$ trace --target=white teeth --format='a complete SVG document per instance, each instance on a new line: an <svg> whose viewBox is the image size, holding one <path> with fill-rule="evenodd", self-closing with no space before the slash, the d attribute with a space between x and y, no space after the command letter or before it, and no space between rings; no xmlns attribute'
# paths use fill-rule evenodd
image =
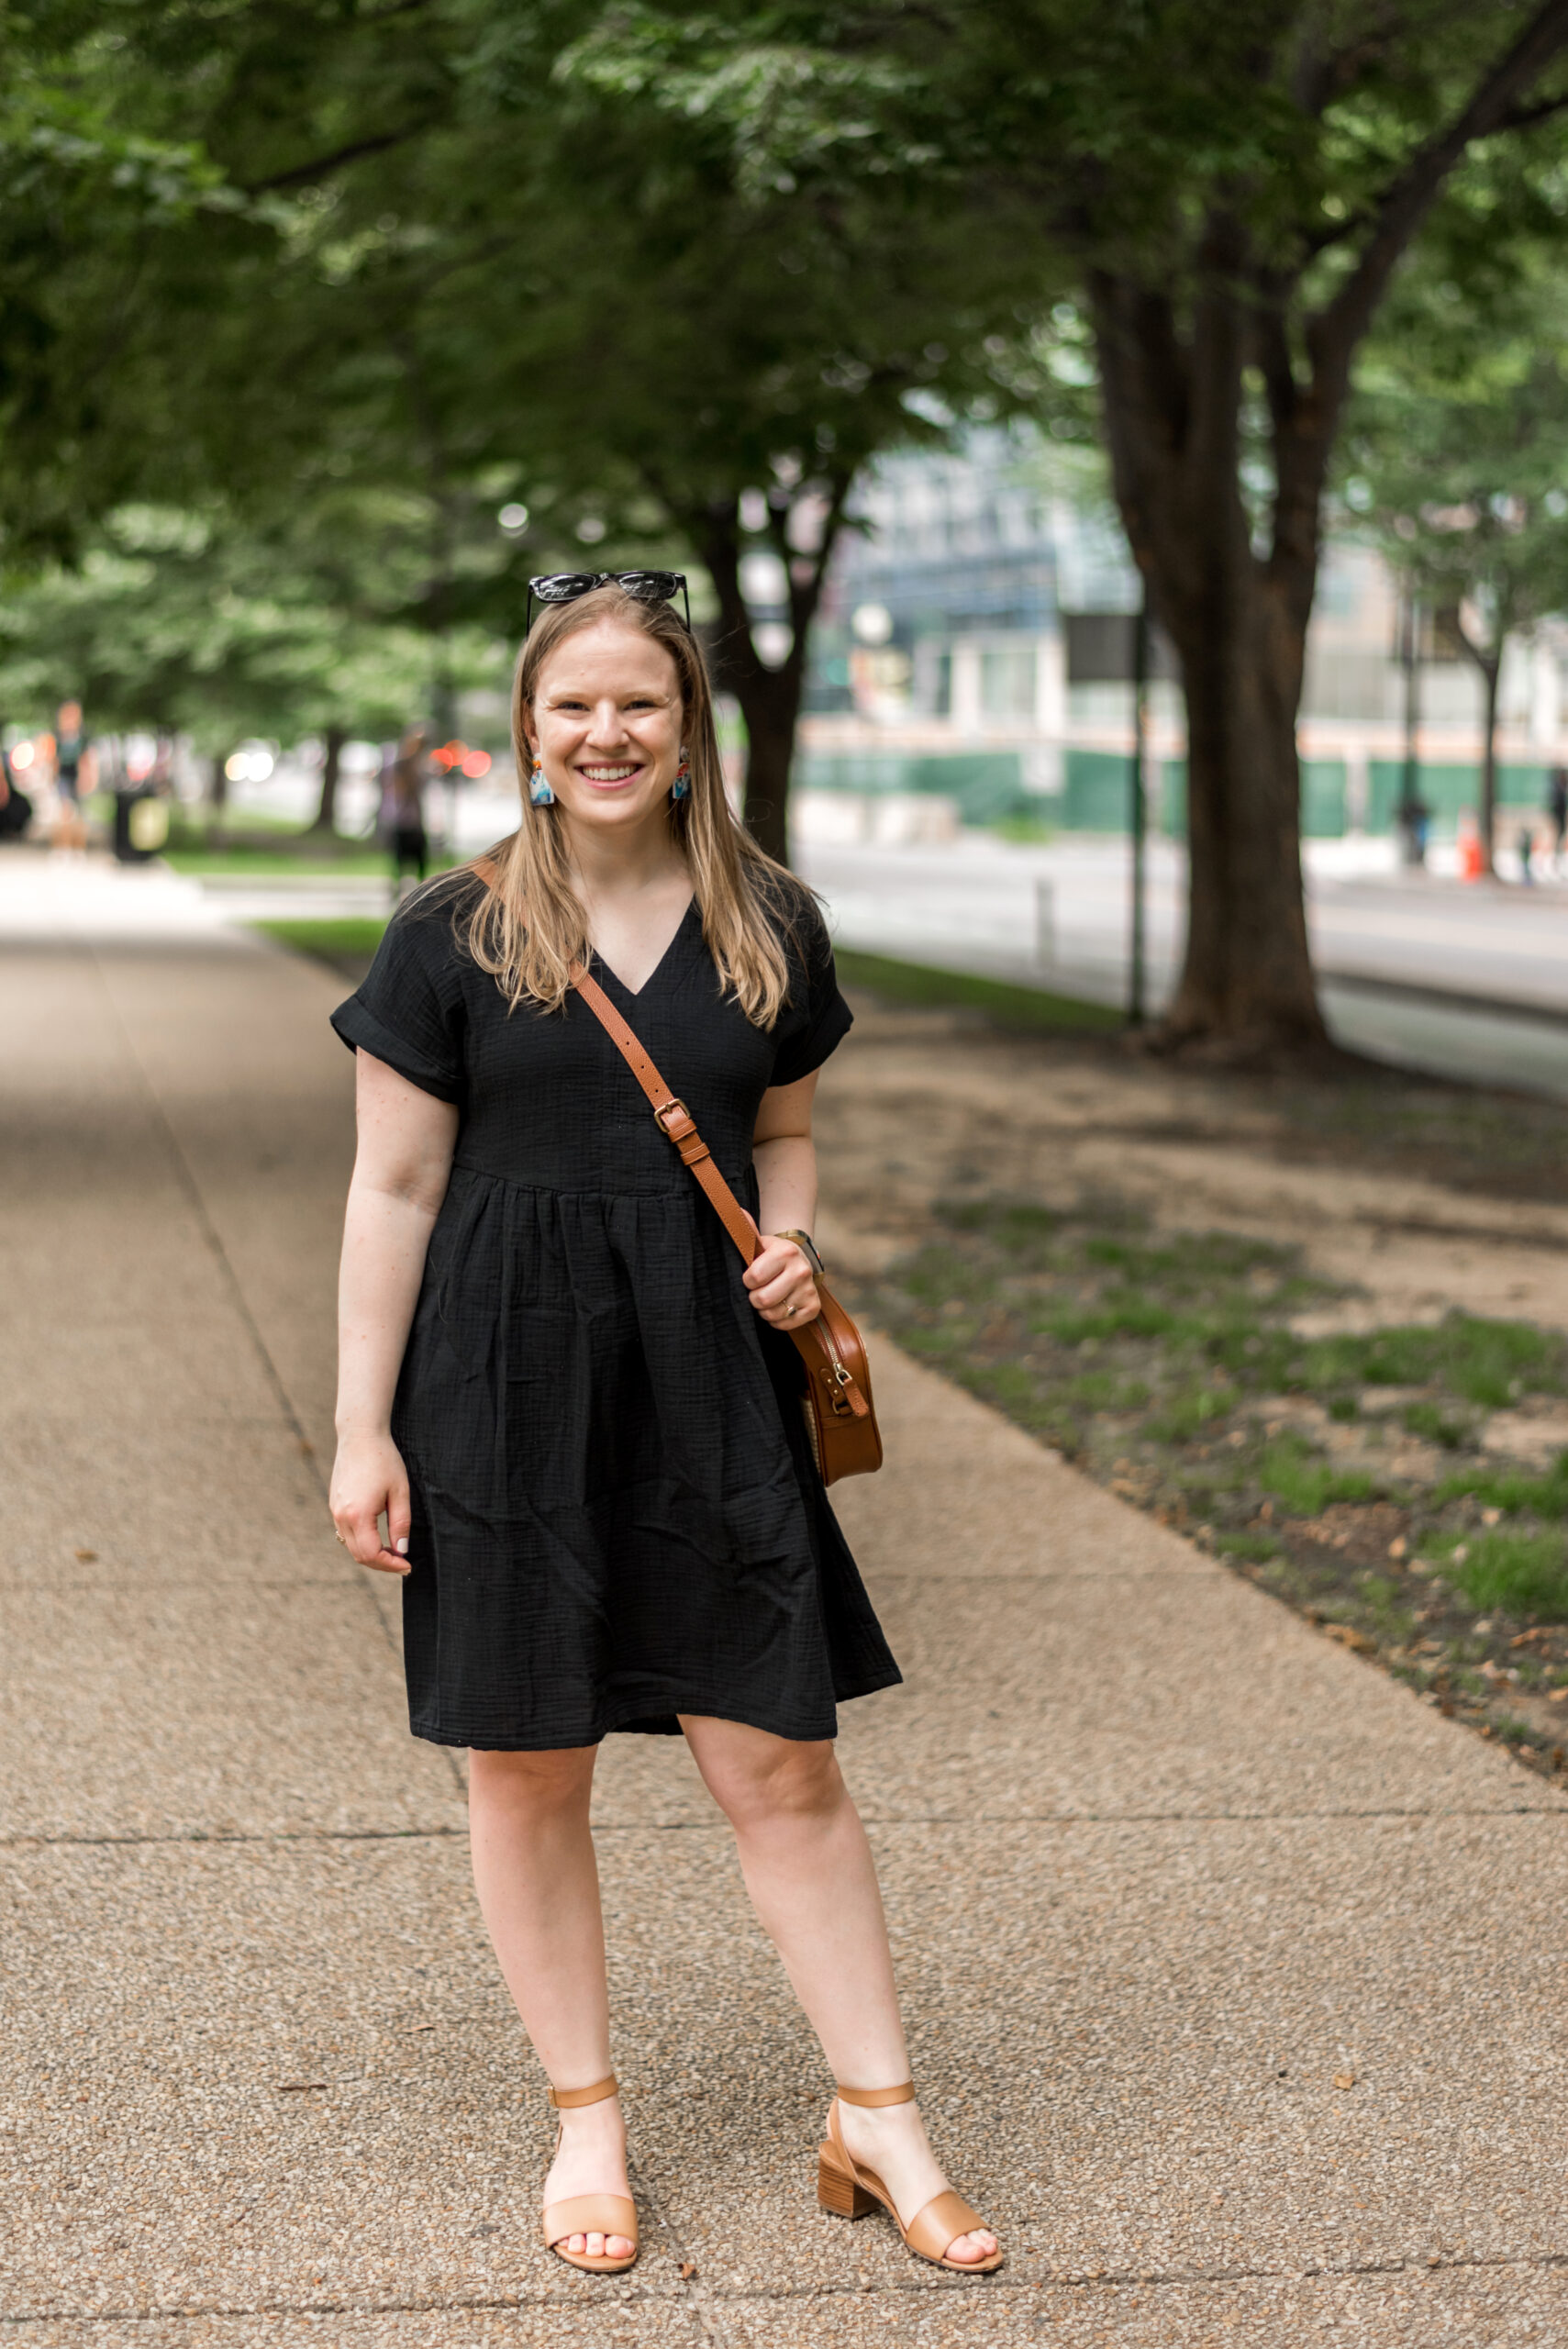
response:
<svg viewBox="0 0 1568 2349"><path fill-rule="evenodd" d="M638 771L634 763L610 767L591 767L582 770L586 778L591 780L608 781L626 779Z"/></svg>

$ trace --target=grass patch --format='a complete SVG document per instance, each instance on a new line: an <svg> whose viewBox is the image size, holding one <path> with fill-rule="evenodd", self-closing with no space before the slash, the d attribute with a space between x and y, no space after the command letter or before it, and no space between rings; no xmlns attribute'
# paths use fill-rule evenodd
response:
<svg viewBox="0 0 1568 2349"><path fill-rule="evenodd" d="M1295 1516L1316 1517L1332 1502L1364 1502L1376 1497L1379 1482L1368 1471L1337 1469L1298 1437L1285 1436L1267 1444L1255 1467L1259 1486Z"/></svg>
<svg viewBox="0 0 1568 2349"><path fill-rule="evenodd" d="M932 1237L860 1292L875 1324L1134 1503L1192 1532L1256 1584L1387 1665L1430 1702L1523 1743L1542 1768L1568 1767L1563 1721L1546 1709L1544 1690L1568 1668L1568 1452L1544 1475L1478 1453L1487 1412L1567 1386L1563 1338L1522 1323L1453 1313L1441 1324L1305 1340L1289 1326L1297 1312L1340 1292L1308 1276L1295 1252L1227 1232L1162 1235L1116 1199L1094 1198L1067 1212L1035 1202L968 1197L939 1207ZM1447 1452L1440 1476L1407 1442L1406 1429ZM1395 1410L1373 1408L1380 1386L1423 1389ZM1518 1731L1516 1715L1534 1703L1541 1719Z"/></svg>
<svg viewBox="0 0 1568 2349"><path fill-rule="evenodd" d="M846 949L835 950L840 982L862 988L898 1003L981 1010L1001 1028L1106 1032L1124 1027L1123 1014L1107 1007L1062 996L1042 990Z"/></svg>
<svg viewBox="0 0 1568 2349"><path fill-rule="evenodd" d="M1474 1535L1463 1545L1465 1555L1457 1563L1451 1554L1442 1570L1477 1609L1501 1609L1509 1615L1535 1617L1545 1620L1568 1622L1568 1540L1554 1529L1527 1531L1498 1529Z"/></svg>
<svg viewBox="0 0 1568 2349"><path fill-rule="evenodd" d="M1456 1312L1436 1326L1398 1326L1362 1336L1339 1335L1315 1341L1301 1349L1299 1383L1310 1388L1344 1388L1354 1386L1423 1386L1440 1381L1458 1398L1485 1409L1502 1408L1526 1392L1552 1393L1564 1389L1566 1349L1562 1338L1526 1323L1489 1319Z"/></svg>
<svg viewBox="0 0 1568 2349"><path fill-rule="evenodd" d="M1019 811L1001 818L986 828L996 837L1014 843L1040 845L1055 841L1061 829L1027 811Z"/></svg>
<svg viewBox="0 0 1568 2349"><path fill-rule="evenodd" d="M1568 1453L1565 1450L1547 1474L1538 1476L1520 1471L1487 1467L1482 1464L1441 1479L1431 1497L1439 1504L1467 1498L1509 1514L1529 1513L1544 1519L1568 1518Z"/></svg>
<svg viewBox="0 0 1568 2349"><path fill-rule="evenodd" d="M278 940L281 943L339 968L344 964L369 961L376 952L387 923L381 918L315 918L257 921L250 926Z"/></svg>
<svg viewBox="0 0 1568 2349"><path fill-rule="evenodd" d="M1402 1416L1405 1428L1413 1434L1446 1449L1459 1449L1464 1444L1468 1431L1464 1423L1435 1403L1422 1401L1407 1408Z"/></svg>

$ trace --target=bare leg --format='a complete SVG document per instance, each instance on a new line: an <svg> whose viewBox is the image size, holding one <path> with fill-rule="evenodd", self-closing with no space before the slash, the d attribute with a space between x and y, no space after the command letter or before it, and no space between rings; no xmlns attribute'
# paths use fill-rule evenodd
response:
<svg viewBox="0 0 1568 2349"><path fill-rule="evenodd" d="M481 1907L506 1985L547 2075L556 2088L590 2087L611 2071L603 1924L589 1814L595 1747L539 1753L472 1752L469 1807L473 1872ZM562 2113L562 2137L542 2198L547 2203L589 2193L628 2194L624 2125L617 2098ZM571 2236L574 2251L624 2257L633 2247L624 2238Z"/></svg>
<svg viewBox="0 0 1568 2349"><path fill-rule="evenodd" d="M899 2013L882 1903L865 1831L840 1775L832 1744L786 1741L738 1723L685 1716L682 1724L706 1784L734 1827L744 1879L760 1920L772 1938L837 2080L860 2087L893 2087L909 2078L909 2062ZM840 2123L850 2152L884 2180L905 2221L949 2184L929 2147L916 2104L875 2109L840 2105ZM993 2234L984 2230L958 2239L948 2252L956 2260L984 2260L998 2247Z"/></svg>

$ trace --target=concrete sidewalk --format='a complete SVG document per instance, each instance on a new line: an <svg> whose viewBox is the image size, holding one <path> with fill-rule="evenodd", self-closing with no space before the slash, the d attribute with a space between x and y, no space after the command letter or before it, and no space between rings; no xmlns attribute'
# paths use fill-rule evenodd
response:
<svg viewBox="0 0 1568 2349"><path fill-rule="evenodd" d="M452 1758L406 1738L391 1589L345 1564L327 1521L334 1253L350 1152L350 1065L324 1020L339 987L313 965L227 934L98 941L82 931L3 952L5 1508L0 1529L5 1905L0 2319L19 2347L336 2343L439 2349L701 2349L1279 2344L1329 2338L1430 2348L1568 2341L1564 1918L1568 1911L1568 1805L1550 1789L884 1345L876 1359L889 1466L839 1496L909 1685L845 1709L843 1753L880 1853L927 2114L958 2182L1006 2235L1010 2262L995 2280L962 2282L911 2263L880 2219L852 2229L816 2211L812 2159L827 2078L743 1897L728 1837L678 1746L610 1740L598 1799L617 2032L648 2247L625 2283L575 2278L538 2245L536 2203L550 2136L540 2079L497 1981L468 1888L462 1791ZM828 1082L854 1085L852 1045Z"/></svg>

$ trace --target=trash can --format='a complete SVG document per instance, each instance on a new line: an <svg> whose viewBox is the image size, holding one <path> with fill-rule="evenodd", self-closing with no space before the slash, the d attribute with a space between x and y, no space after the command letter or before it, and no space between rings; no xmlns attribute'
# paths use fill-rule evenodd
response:
<svg viewBox="0 0 1568 2349"><path fill-rule="evenodd" d="M127 864L150 861L165 846L171 825L168 801L150 790L132 790L115 793L114 852L117 860Z"/></svg>

